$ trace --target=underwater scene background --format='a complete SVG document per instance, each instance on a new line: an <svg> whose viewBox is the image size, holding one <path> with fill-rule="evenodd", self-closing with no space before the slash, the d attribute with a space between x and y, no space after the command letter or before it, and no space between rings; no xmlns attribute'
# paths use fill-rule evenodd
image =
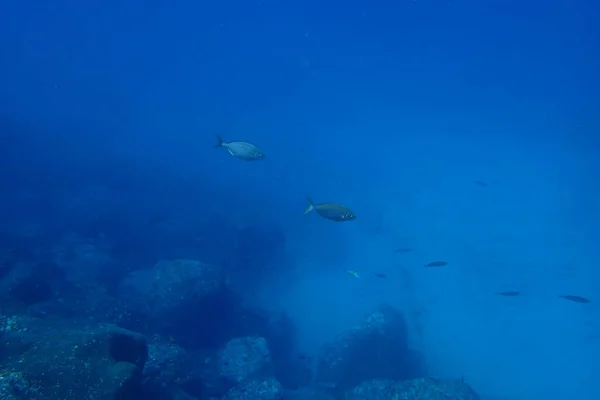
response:
<svg viewBox="0 0 600 400"><path fill-rule="evenodd" d="M227 0L212 2L33 0L0 4L0 400L10 399L349 400L377 399L600 400L600 74L600 7L596 1L424 0L325 1Z"/></svg>

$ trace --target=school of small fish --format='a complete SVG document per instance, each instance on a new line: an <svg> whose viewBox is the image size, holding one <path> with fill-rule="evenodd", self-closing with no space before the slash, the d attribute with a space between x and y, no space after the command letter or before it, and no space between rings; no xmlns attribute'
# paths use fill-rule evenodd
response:
<svg viewBox="0 0 600 400"><path fill-rule="evenodd" d="M337 222L352 221L356 219L356 215L352 210L345 206L337 203L314 203L311 198L307 196L308 207L304 210L304 215L308 214L314 211L322 218ZM258 147L250 143L238 141L226 142L217 134L217 142L214 147L215 149L224 148L233 156L245 161L253 161L261 159L265 157ZM572 302L585 304L592 302L588 298L575 295L558 295L558 297ZM425 268L443 267L448 265L447 261L438 260L423 264ZM509 290L496 293L497 295L507 297L516 297L522 294L518 291ZM488 188L489 186L486 182L479 180L473 180L474 184L483 188ZM394 250L395 253L408 253L412 249L405 247L400 247ZM346 273L356 278L360 278L359 272L355 270L347 270ZM372 273L376 278L387 278L386 274L380 273Z"/></svg>

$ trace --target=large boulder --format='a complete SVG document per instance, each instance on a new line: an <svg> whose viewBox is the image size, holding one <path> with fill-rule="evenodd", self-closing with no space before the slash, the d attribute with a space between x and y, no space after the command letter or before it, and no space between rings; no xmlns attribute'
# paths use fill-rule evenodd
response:
<svg viewBox="0 0 600 400"><path fill-rule="evenodd" d="M402 313L391 307L384 306L366 316L361 324L339 335L332 342L325 344L319 355L316 372L316 382L319 387L327 387L337 397L350 388L366 380L378 378L397 380L404 380L421 376L422 369L417 353L409 349L408 345L406 324Z"/></svg>
<svg viewBox="0 0 600 400"><path fill-rule="evenodd" d="M131 320L140 321L140 328L161 332L166 336L173 336L185 345L186 340L193 340L192 337L181 337L182 332L189 332L193 324L200 324L199 328L206 323L212 323L211 318L216 300L222 287L222 275L219 267L192 260L164 260L157 263L152 269L138 270L131 273L121 282L119 290L129 312L132 316Z"/></svg>
<svg viewBox="0 0 600 400"><path fill-rule="evenodd" d="M51 301L58 297L70 289L70 285L66 281L64 272L59 266L52 262L42 262L34 260L18 261L0 280L0 297L5 297L4 303L8 302L25 306L30 306Z"/></svg>
<svg viewBox="0 0 600 400"><path fill-rule="evenodd" d="M44 317L49 315L71 319L87 319L97 321L114 321L122 313L117 300L109 290L116 278L122 272L114 272L115 267L123 271L123 266L117 266L90 249L96 248L91 245L82 246L77 253L74 248L59 257L55 254L51 257L44 253L43 247L36 255L19 257L11 261L4 275L0 274L0 300L4 311L17 314L27 311L29 315ZM95 274L94 268L104 272ZM83 247L91 251L89 253L83 252Z"/></svg>
<svg viewBox="0 0 600 400"><path fill-rule="evenodd" d="M221 377L225 378L233 382L238 383L251 377L272 375L273 369L271 362L271 357L266 340L261 337L245 337L231 339L219 354L219 369Z"/></svg>
<svg viewBox="0 0 600 400"><path fill-rule="evenodd" d="M108 251L109 245L106 240L92 239L83 238L76 234L68 234L60 238L62 239L51 248L51 255L52 261L62 269L69 280L76 283L90 281L97 282L110 287L117 284L118 282L128 271L127 267L121 262L112 257Z"/></svg>
<svg viewBox="0 0 600 400"><path fill-rule="evenodd" d="M227 394L229 390L245 381L254 380L262 380L272 377L274 372L271 357L266 340L261 337L254 336L230 339L222 348L215 350L204 350L193 353L192 357L195 362L192 375L188 381L186 389L189 393L199 397L208 398L219 398Z"/></svg>
<svg viewBox="0 0 600 400"><path fill-rule="evenodd" d="M418 378L413 380L401 381L397 381L381 379L376 379L363 382L346 393L345 400L481 400L469 385L460 380L446 380L431 378Z"/></svg>
<svg viewBox="0 0 600 400"><path fill-rule="evenodd" d="M2 342L0 349L0 376L10 377L10 386L7 390L15 399L56 399L73 400L84 399L95 400L136 399L141 387L141 372L147 358L148 351L145 336L110 325L92 327L71 325L60 322L30 318L11 318L3 324Z"/></svg>
<svg viewBox="0 0 600 400"><path fill-rule="evenodd" d="M274 378L268 378L264 379L251 379L243 381L238 385L230 389L222 399L223 400L282 400L284 397L284 389L280 383Z"/></svg>
<svg viewBox="0 0 600 400"><path fill-rule="evenodd" d="M149 355L143 371L143 389L145 396L144 398L151 399L157 398L162 399L173 399L183 396L185 392L185 387L190 380L193 362L189 354L181 347L177 344L164 339L158 336L153 336L149 342ZM187 393L188 398L196 398L191 396Z"/></svg>
<svg viewBox="0 0 600 400"><path fill-rule="evenodd" d="M317 388L307 387L301 387L295 390L287 390L284 396L286 400L337 400L333 396L324 391Z"/></svg>
<svg viewBox="0 0 600 400"><path fill-rule="evenodd" d="M185 386L185 390L189 393L199 398L208 399L215 399L220 398L226 394L234 385L231 381L221 377L219 368L220 362L219 354L220 350L216 349L202 349L189 353L193 362L192 371L190 378Z"/></svg>

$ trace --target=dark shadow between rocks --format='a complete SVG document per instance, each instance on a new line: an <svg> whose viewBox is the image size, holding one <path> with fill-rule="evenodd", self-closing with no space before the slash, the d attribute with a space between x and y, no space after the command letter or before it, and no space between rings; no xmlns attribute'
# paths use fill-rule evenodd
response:
<svg viewBox="0 0 600 400"><path fill-rule="evenodd" d="M147 345L139 340L135 336L119 333L113 333L109 338L109 353L115 362L124 362L133 364L141 368L146 362L148 355L148 350Z"/></svg>

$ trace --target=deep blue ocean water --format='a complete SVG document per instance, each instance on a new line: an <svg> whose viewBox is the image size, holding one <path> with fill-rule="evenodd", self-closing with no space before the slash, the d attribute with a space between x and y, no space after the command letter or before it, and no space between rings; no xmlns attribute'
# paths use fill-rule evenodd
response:
<svg viewBox="0 0 600 400"><path fill-rule="evenodd" d="M488 400L595 400L600 398L600 72L600 5L590 0L509 1L491 0L306 1L242 0L165 2L132 0L95 2L33 0L0 4L0 247L19 242L30 248L52 248L72 235L110 243L110 255L132 270L149 266L164 258L189 258L243 272L233 285L248 302L274 314L286 313L297 327L297 351L310 354L383 302L405 312L411 346L423 354L429 375L463 379ZM304 212L307 194L316 202L341 203L355 211L357 220L337 223ZM225 149L213 149L217 134L227 141L244 141L258 146L266 157L249 162L230 156ZM75 279L93 281L99 275L82 268ZM590 303L572 302L558 295L582 296ZM422 266L440 259L449 264L436 269ZM519 291L519 296L497 295L504 291Z"/></svg>

